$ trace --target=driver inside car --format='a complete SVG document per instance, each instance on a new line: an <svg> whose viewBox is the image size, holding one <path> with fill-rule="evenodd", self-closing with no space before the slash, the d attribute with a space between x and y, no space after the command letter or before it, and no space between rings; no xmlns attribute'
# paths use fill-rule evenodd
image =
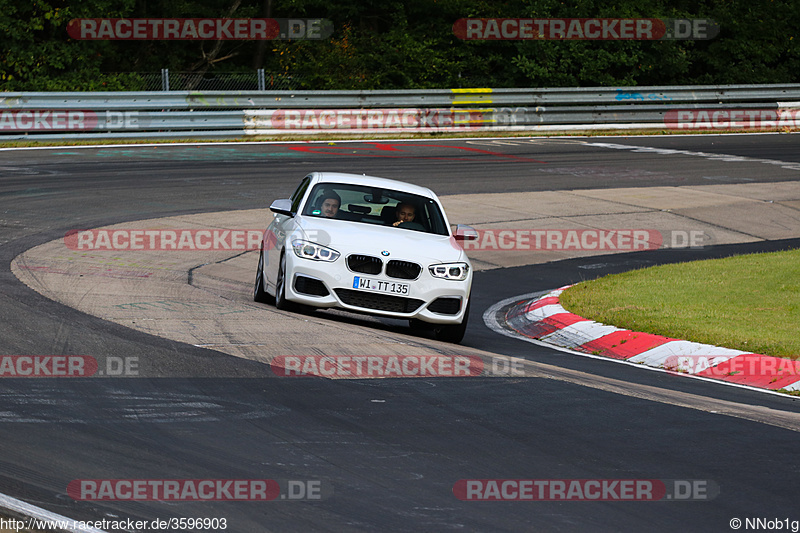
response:
<svg viewBox="0 0 800 533"><path fill-rule="evenodd" d="M404 222L411 222L415 219L416 210L414 206L408 203L401 203L396 206L395 214L396 212L396 221L392 225L396 227Z"/></svg>
<svg viewBox="0 0 800 533"><path fill-rule="evenodd" d="M322 202L320 205L320 211L323 216L330 218L336 217L341 203L341 199L338 194L332 191L328 191L321 198Z"/></svg>
<svg viewBox="0 0 800 533"><path fill-rule="evenodd" d="M419 231L426 231L425 227L421 224L415 221L416 217L416 208L412 203L402 202L395 207L395 214L396 220L390 225L404 229L409 229Z"/></svg>

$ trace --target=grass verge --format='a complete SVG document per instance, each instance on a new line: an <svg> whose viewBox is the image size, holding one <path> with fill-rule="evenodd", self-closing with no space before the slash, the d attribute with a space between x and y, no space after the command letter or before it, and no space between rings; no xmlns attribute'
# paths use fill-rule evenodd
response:
<svg viewBox="0 0 800 533"><path fill-rule="evenodd" d="M781 252L745 255L719 259L698 261L645 268L581 283L563 292L560 298L561 303L568 311L599 322L636 331L650 333L772 356L800 359L800 249Z"/></svg>

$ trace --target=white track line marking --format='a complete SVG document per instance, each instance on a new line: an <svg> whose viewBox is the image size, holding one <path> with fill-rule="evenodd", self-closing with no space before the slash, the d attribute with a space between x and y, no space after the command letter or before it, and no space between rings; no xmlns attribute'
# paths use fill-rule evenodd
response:
<svg viewBox="0 0 800 533"><path fill-rule="evenodd" d="M106 533L100 529L85 527L78 527L79 521L48 511L25 502L0 493L0 508L9 510L15 513L27 516L29 520L17 519L26 523L26 528L31 526L31 519L59 524L61 527L52 530L56 531L67 531L77 533ZM71 523L72 526L64 526Z"/></svg>

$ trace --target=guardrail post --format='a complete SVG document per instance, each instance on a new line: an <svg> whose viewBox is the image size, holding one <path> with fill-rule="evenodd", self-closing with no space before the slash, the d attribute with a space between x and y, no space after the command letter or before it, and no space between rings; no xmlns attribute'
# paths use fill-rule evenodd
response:
<svg viewBox="0 0 800 533"><path fill-rule="evenodd" d="M169 85L169 69L161 69L162 83L162 91L168 91L170 90Z"/></svg>
<svg viewBox="0 0 800 533"><path fill-rule="evenodd" d="M258 91L262 91L266 90L265 83L265 73L263 68L259 68L258 70L257 68L258 86Z"/></svg>

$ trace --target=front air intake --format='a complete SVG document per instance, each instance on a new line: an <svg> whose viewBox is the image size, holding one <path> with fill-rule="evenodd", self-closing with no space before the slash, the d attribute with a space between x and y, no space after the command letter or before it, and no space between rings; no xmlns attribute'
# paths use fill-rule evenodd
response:
<svg viewBox="0 0 800 533"><path fill-rule="evenodd" d="M383 267L383 263L381 259L376 257L367 255L354 254L347 257L347 266L351 271L365 274L376 275L381 273Z"/></svg>
<svg viewBox="0 0 800 533"><path fill-rule="evenodd" d="M397 296L347 289L335 289L336 294L341 300L345 304L366 309L377 310L398 313L411 313L417 310L425 302L421 300Z"/></svg>
<svg viewBox="0 0 800 533"><path fill-rule="evenodd" d="M386 271L386 275L393 278L412 280L418 278L422 269L422 268L419 264L407 261L397 260L392 260L387 264Z"/></svg>

